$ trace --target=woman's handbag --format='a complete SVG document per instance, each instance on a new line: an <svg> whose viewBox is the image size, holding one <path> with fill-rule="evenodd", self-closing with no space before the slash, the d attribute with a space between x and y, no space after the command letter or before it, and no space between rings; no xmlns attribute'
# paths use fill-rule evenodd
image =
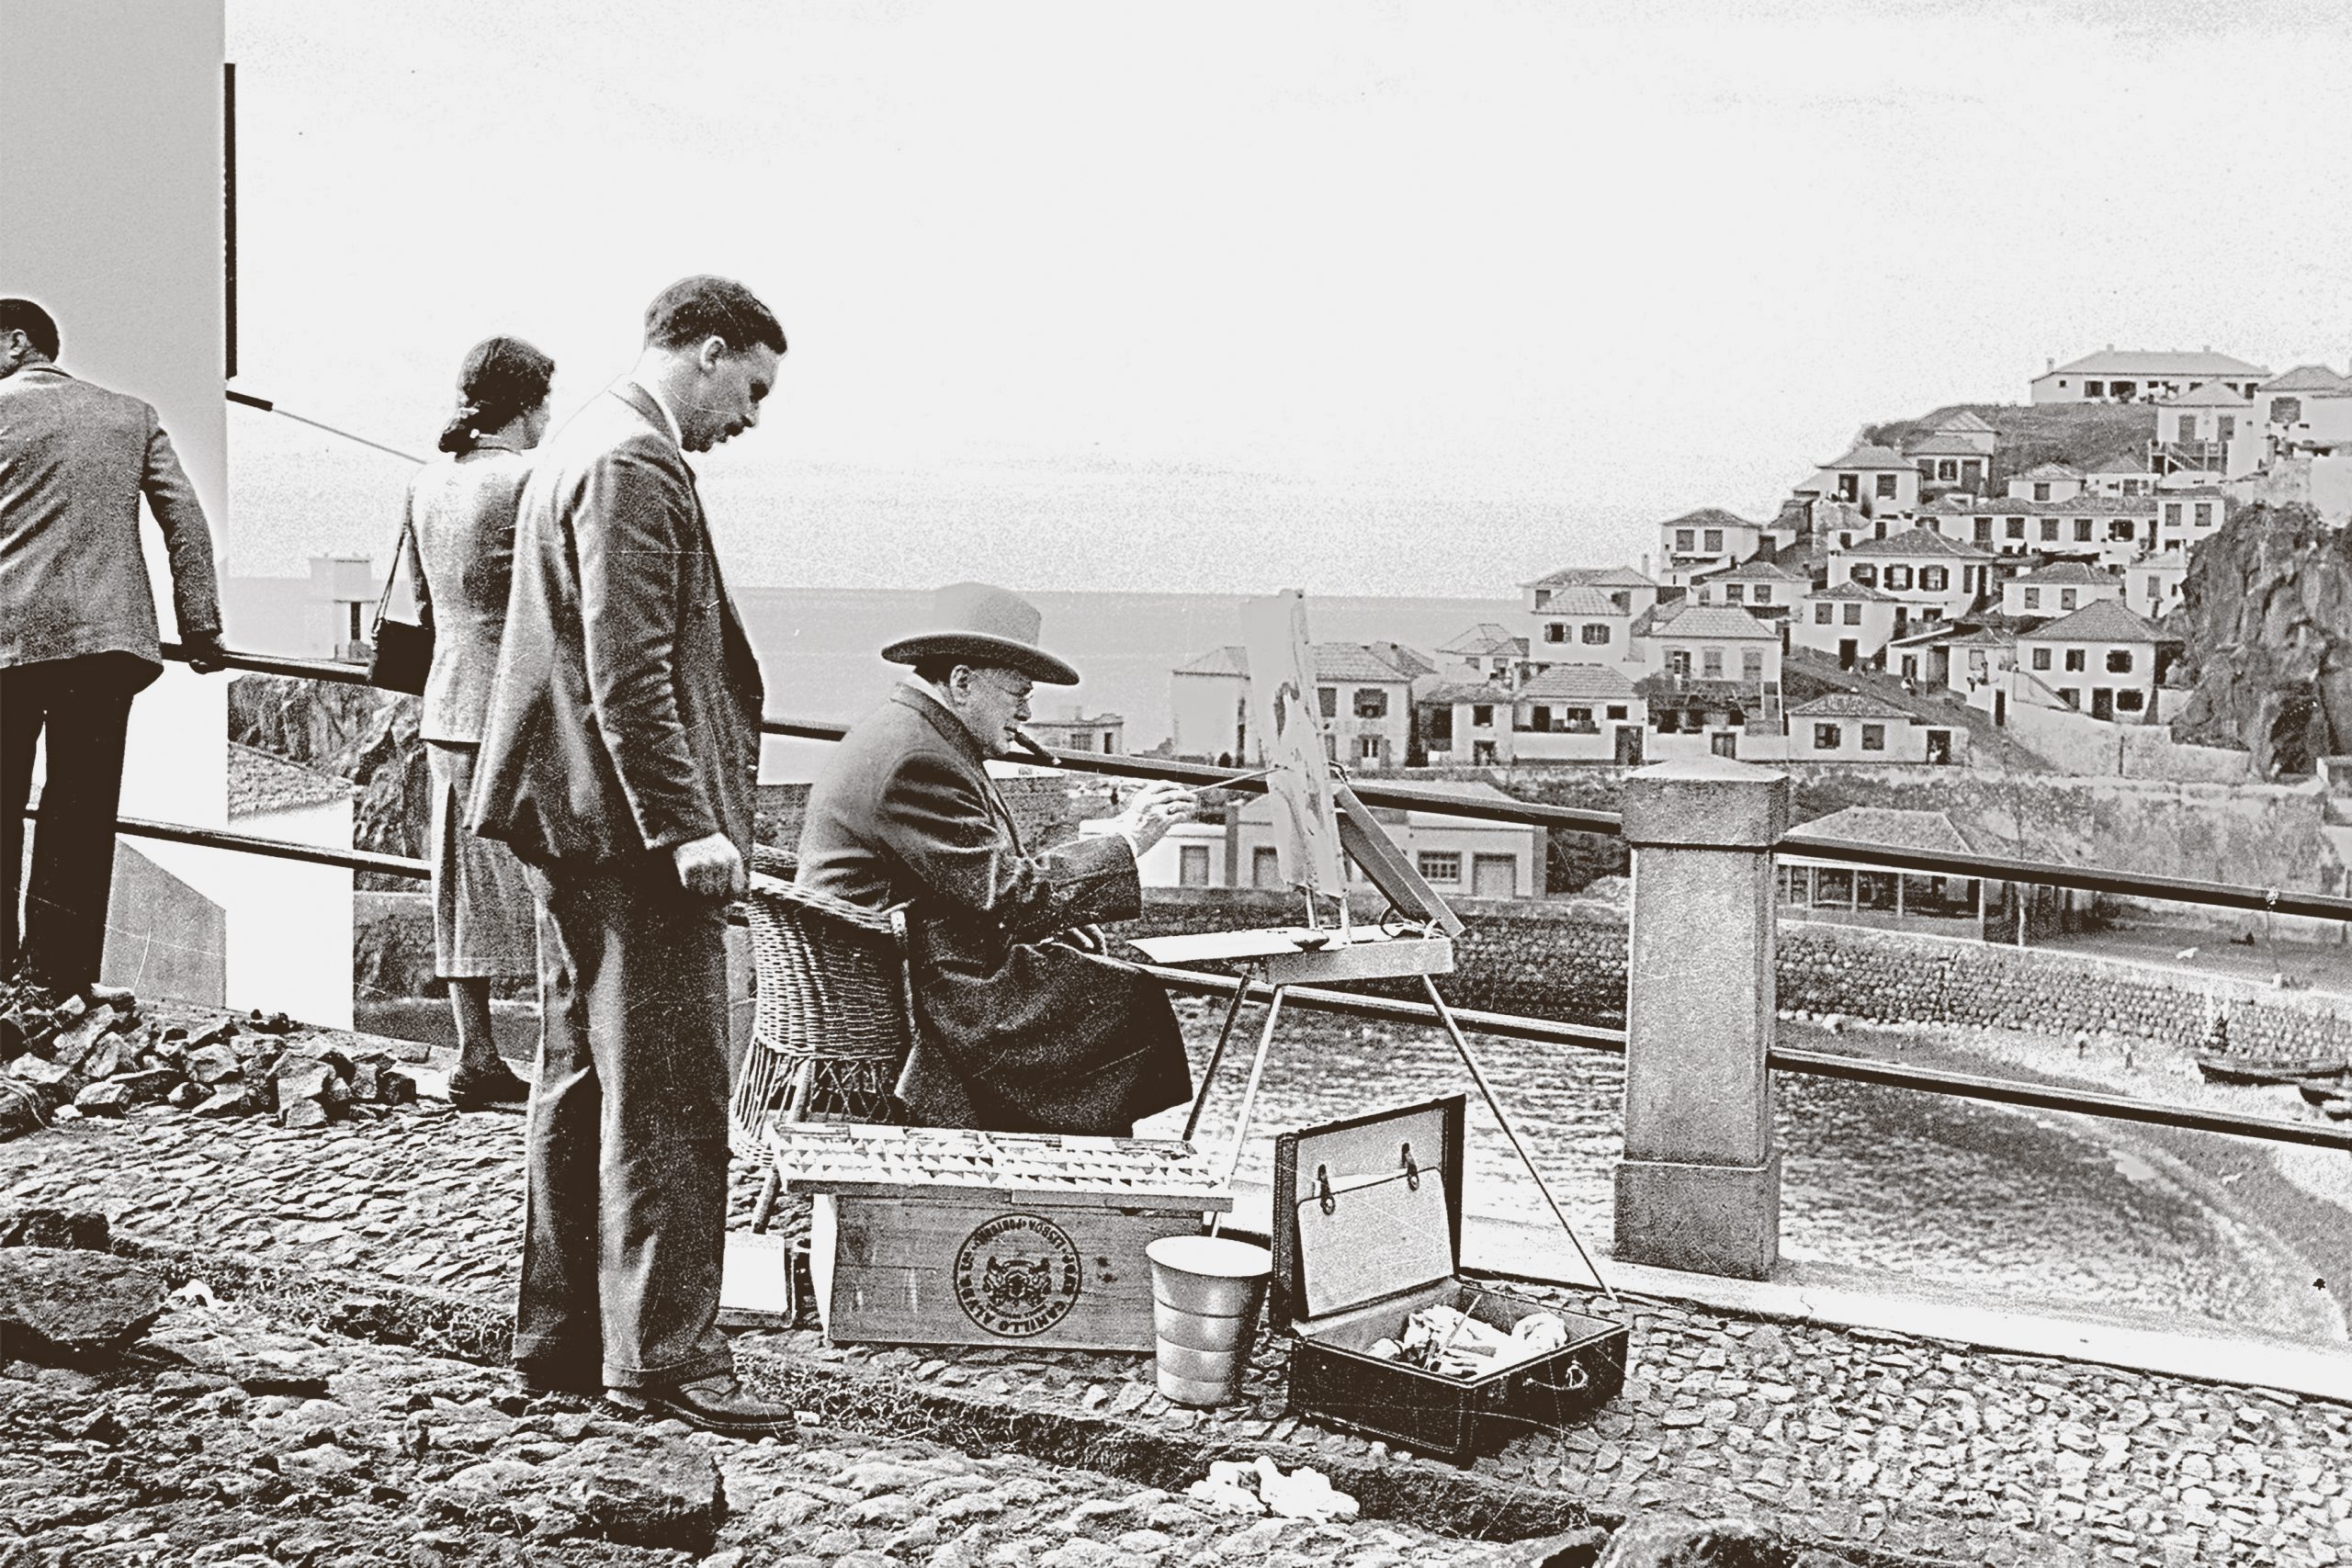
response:
<svg viewBox="0 0 2352 1568"><path fill-rule="evenodd" d="M369 685L390 691L421 695L424 690L434 654L435 632L430 624L416 624L387 618L393 586L403 561L412 561L413 517L404 514L401 531L370 631L371 654L368 678ZM421 561L413 566L412 576L421 576Z"/></svg>

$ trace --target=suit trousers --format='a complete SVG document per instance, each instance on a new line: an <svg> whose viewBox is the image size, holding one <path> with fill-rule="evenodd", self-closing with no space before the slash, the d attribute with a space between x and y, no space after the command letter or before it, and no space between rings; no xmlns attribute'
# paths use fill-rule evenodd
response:
<svg viewBox="0 0 2352 1568"><path fill-rule="evenodd" d="M528 869L540 910L543 1030L527 1131L526 1234L513 1360L533 1377L550 1382L653 1389L732 1371L731 1349L717 1327L728 1193L728 999L725 903L685 893L663 853L616 870Z"/></svg>
<svg viewBox="0 0 2352 1568"><path fill-rule="evenodd" d="M134 694L153 678L154 668L129 653L98 655L0 668L0 978L23 972L53 991L73 992L98 978L105 940L129 714ZM20 886L36 743L46 739L42 817L34 833L29 886L22 889L23 922L19 927Z"/></svg>

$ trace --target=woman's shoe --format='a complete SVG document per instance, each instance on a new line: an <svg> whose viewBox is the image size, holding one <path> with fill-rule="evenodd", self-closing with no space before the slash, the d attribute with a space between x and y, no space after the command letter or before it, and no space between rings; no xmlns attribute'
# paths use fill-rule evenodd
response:
<svg viewBox="0 0 2352 1568"><path fill-rule="evenodd" d="M502 1061L495 1069L475 1070L462 1064L448 1076L447 1098L452 1109L462 1111L520 1111L526 1107L532 1086L514 1074Z"/></svg>

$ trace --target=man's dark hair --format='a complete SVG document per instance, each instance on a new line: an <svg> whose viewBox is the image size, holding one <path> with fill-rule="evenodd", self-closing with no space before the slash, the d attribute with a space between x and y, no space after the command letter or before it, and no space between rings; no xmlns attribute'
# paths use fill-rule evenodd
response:
<svg viewBox="0 0 2352 1568"><path fill-rule="evenodd" d="M953 656L933 656L915 661L911 667L912 672L918 677L944 689L949 682L956 668L973 665L971 659Z"/></svg>
<svg viewBox="0 0 2352 1568"><path fill-rule="evenodd" d="M60 352L60 334L55 321L42 307L31 300L20 298L0 298L0 332L19 331L24 333L34 348L48 358L54 359Z"/></svg>
<svg viewBox="0 0 2352 1568"><path fill-rule="evenodd" d="M688 347L714 335L722 339L733 353L742 353L755 344L764 345L780 355L786 352L786 336L772 311L741 283L712 275L684 277L663 290L648 307L645 321L646 346L676 349Z"/></svg>

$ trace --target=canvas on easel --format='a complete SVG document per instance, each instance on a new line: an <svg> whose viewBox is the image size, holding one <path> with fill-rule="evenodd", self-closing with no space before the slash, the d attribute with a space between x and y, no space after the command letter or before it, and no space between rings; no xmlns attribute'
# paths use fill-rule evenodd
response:
<svg viewBox="0 0 2352 1568"><path fill-rule="evenodd" d="M1339 858L1340 836L1329 765L1329 749L1321 716L1303 592L1295 590L1249 599L1242 608L1243 640L1250 671L1250 720L1259 734L1264 764L1272 769L1267 791L1274 809L1274 840L1283 883L1309 895L1340 893L1344 888Z"/></svg>

